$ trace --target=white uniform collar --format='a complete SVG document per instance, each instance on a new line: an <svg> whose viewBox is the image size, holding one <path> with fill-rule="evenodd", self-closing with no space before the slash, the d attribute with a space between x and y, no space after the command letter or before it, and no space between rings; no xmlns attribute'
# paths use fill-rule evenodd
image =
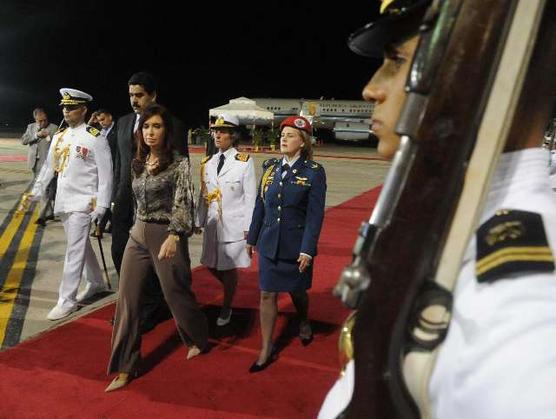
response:
<svg viewBox="0 0 556 419"><path fill-rule="evenodd" d="M237 152L237 150L233 147L231 147L223 153L220 150L216 153L216 161L217 159L217 162L220 157L220 155L224 154L224 156L226 160L229 158L233 157Z"/></svg>
<svg viewBox="0 0 556 419"><path fill-rule="evenodd" d="M79 125L73 128L68 126L68 130L72 130L75 131L85 129L87 125L85 122L84 122Z"/></svg>
<svg viewBox="0 0 556 419"><path fill-rule="evenodd" d="M287 164L290 166L288 167L293 167L294 164L299 160L301 156L299 155L290 160L288 160L287 156L284 155L282 159L282 161L281 165Z"/></svg>

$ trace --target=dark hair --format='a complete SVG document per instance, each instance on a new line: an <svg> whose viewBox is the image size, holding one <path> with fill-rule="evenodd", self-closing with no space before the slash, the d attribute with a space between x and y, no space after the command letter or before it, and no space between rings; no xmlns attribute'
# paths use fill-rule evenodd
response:
<svg viewBox="0 0 556 419"><path fill-rule="evenodd" d="M165 133L163 141L163 147L158 166L152 169L152 175L156 174L166 169L173 160L173 140L172 135L173 129L173 125L171 116L167 109L161 105L155 103L149 105L143 112L140 118L137 130L135 134L135 139L137 146L136 155L132 163L132 168L137 175L141 174L144 169L147 157L150 152L150 147L145 143L142 131L143 126L146 121L155 115L159 115L164 123Z"/></svg>
<svg viewBox="0 0 556 419"><path fill-rule="evenodd" d="M138 72L133 74L130 78L128 82L128 86L133 85L141 85L148 94L151 95L157 91L157 83L155 78L152 74L145 72Z"/></svg>
<svg viewBox="0 0 556 419"><path fill-rule="evenodd" d="M108 109L104 108L101 108L95 111L95 112L97 115L105 113L104 114L112 115L112 114Z"/></svg>

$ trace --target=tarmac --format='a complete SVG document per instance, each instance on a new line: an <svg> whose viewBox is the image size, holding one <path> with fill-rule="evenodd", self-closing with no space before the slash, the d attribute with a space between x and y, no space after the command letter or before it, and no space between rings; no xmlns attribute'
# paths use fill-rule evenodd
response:
<svg viewBox="0 0 556 419"><path fill-rule="evenodd" d="M0 138L0 349L5 349L112 302L117 298L118 278L111 259L111 234L104 234L102 245L113 292L107 292L81 306L79 310L66 318L55 322L46 319L46 315L56 303L63 265L66 243L62 225L59 220L49 221L44 229L34 223L38 215L38 210L32 207L24 216L16 216L15 212L22 195L32 182L32 173L27 167L27 146L21 145L19 138ZM324 165L327 176L327 207L335 206L383 183L390 163L377 156L375 148L346 144L326 144L315 147L315 160ZM190 147L193 180L197 191L199 183L199 163L204 154L204 148L197 146ZM192 268L199 266L202 241L202 235L190 237L189 244ZM251 152L251 148L247 147L255 163L257 178L261 176L263 160L273 157L280 157L279 153L268 150L261 152ZM100 263L99 245L96 238L91 238L93 247Z"/></svg>

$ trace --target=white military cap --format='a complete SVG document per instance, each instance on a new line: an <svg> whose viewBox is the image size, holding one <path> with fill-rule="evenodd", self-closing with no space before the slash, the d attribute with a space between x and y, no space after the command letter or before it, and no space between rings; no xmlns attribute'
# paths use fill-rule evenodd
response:
<svg viewBox="0 0 556 419"><path fill-rule="evenodd" d="M61 88L60 93L62 97L60 104L61 106L72 105L76 105L85 104L93 100L92 96L82 91L76 89L70 88Z"/></svg>
<svg viewBox="0 0 556 419"><path fill-rule="evenodd" d="M225 113L221 113L223 114L218 115L218 117L214 124L211 127L211 129L226 128L238 128L239 126L239 120L237 116L231 114Z"/></svg>

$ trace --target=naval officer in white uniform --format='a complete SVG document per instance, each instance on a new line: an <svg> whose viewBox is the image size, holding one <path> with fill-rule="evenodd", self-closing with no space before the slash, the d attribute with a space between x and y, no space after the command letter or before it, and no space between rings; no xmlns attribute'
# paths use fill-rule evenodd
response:
<svg viewBox="0 0 556 419"><path fill-rule="evenodd" d="M53 136L45 166L32 189L32 200L38 200L45 192L46 187L56 172L58 173L58 182L54 212L61 218L67 238L67 246L62 279L59 290L59 298L57 304L47 315L48 320L57 320L65 317L77 309L77 303L105 289L100 268L91 245L88 232L91 222L99 222L109 206L112 188L112 162L110 150L106 138L95 128L85 124L87 105L93 99L89 94L75 89L64 88L60 90L62 97L61 103L64 119L68 127L60 130ZM86 287L79 295L77 293L84 267L85 273Z"/></svg>
<svg viewBox="0 0 556 419"><path fill-rule="evenodd" d="M217 326L223 326L229 323L232 313L231 306L237 285L238 275L237 268L249 267L251 262L245 248L245 240L249 227L256 197L256 181L253 161L248 154L238 152L235 146L239 140L239 122L236 116L222 113L211 128L218 153L201 160L201 182L196 225L204 229L203 247L201 261L224 286L224 299L222 308L217 321Z"/></svg>

